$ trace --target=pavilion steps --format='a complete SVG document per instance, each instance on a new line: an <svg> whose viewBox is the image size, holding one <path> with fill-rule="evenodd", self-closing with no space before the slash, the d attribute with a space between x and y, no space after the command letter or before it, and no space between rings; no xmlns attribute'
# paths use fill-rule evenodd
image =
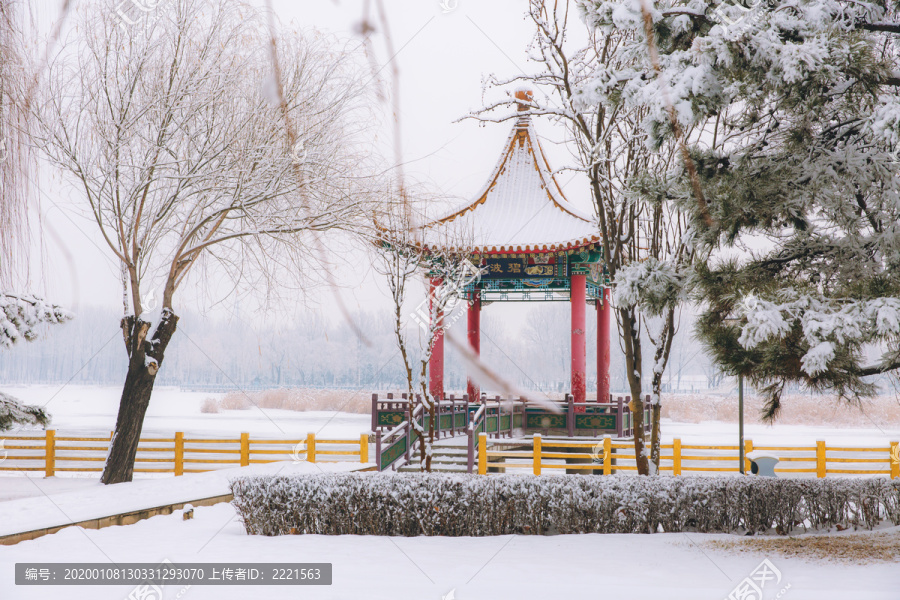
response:
<svg viewBox="0 0 900 600"><path fill-rule="evenodd" d="M468 451L466 446L438 446L433 446L432 463L432 471L437 472L466 473L468 462ZM418 459L414 458L411 462L402 466L397 470L400 472L419 472L420 470Z"/></svg>
<svg viewBox="0 0 900 600"><path fill-rule="evenodd" d="M455 445L447 445L445 440L441 441L445 443L440 446L436 443L433 447L432 464L432 472L461 473L466 473L468 466L468 449L465 441L460 441ZM527 449L528 445L514 439L510 439L491 448L500 451ZM398 468L397 472L421 472L417 456L409 463Z"/></svg>

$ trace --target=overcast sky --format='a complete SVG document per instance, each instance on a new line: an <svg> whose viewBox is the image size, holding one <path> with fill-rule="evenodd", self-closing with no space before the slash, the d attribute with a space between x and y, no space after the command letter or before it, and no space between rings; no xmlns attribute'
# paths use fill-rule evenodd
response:
<svg viewBox="0 0 900 600"><path fill-rule="evenodd" d="M428 184L432 192L460 204L478 191L496 163L511 124L480 124L471 120L455 122L490 99L504 95L502 91L483 93L483 80L491 73L505 79L533 69L526 56L532 33L531 22L525 16L527 0L458 0L385 0L402 88L400 97L404 160L411 177ZM118 269L92 223L79 215L73 205L82 199L63 190L49 170L37 181L43 218L33 224L42 227L42 251L36 265L41 270L33 286L55 301L71 306L94 304L121 306L121 287L118 281ZM301 30L316 28L340 37L359 39L354 32L362 18L362 0L273 1L273 7L283 22L295 24ZM343 292L351 308L387 305L387 300L363 260L358 269L341 273L349 289ZM193 308L209 308L215 298L196 289L187 289L175 301ZM565 173L559 177L572 201L590 211L586 190ZM59 2L49 1L31 6L45 29L58 16ZM563 167L570 159L567 149L547 142L544 146L555 168ZM376 59L385 74L391 67L379 26L375 36ZM538 121L538 131L546 140L559 140L561 134L554 124ZM312 297L325 312L329 312L329 294L320 291ZM157 10L164 10L166 0L161 0ZM227 302L218 308L234 310ZM389 129L380 134L389 140Z"/></svg>

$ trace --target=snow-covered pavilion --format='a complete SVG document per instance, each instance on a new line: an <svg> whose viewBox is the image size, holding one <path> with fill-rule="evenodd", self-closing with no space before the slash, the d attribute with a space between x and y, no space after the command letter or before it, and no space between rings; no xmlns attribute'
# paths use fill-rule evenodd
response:
<svg viewBox="0 0 900 600"><path fill-rule="evenodd" d="M585 305L592 302L598 311L597 359L597 398L602 402L609 402L610 326L609 290L604 271L601 239L595 219L577 208L566 199L543 152L529 112L532 94L529 90L518 90L518 115L496 166L486 183L473 200L423 225L423 242L430 247L465 251L482 270L482 275L465 290L468 300L468 341L476 355L480 349L480 311L484 305L494 302L517 301L568 301L571 306L571 392L576 403L584 402L586 397L585 360L586 353ZM438 399L444 396L443 335L435 338L429 370L430 390ZM481 396L471 377L468 383L468 397L475 400ZM436 297L441 280L435 277L431 282L431 297Z"/></svg>

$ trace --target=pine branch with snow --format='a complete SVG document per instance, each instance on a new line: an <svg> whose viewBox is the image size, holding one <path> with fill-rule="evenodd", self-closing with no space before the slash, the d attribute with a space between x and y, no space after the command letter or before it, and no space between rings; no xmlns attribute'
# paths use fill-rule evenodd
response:
<svg viewBox="0 0 900 600"><path fill-rule="evenodd" d="M5 292L0 292L0 348L8 348L17 342L34 340L39 336L42 325L59 324L72 319L73 315L60 306L47 303L39 297L27 294L17 294Z"/></svg>
<svg viewBox="0 0 900 600"><path fill-rule="evenodd" d="M42 407L31 405L25 405L10 395L0 392L0 432L10 430L16 425L23 426L40 426L45 427L49 424L51 417Z"/></svg>
<svg viewBox="0 0 900 600"><path fill-rule="evenodd" d="M900 333L896 309L900 293L900 176L897 171L900 130L896 33L900 30L894 6L841 0L763 0L749 8L722 1L656 2L648 12L660 69L655 70L646 40L641 0L579 0L583 18L600 30L624 37L624 51L634 57L631 65L608 74L596 93L620 99L626 106L646 110L643 126L652 145L664 144L680 135L686 144L706 203L701 211L696 198L681 194L675 185L671 194L690 215L694 247L712 258L697 270L697 298L708 307L697 331L725 371L744 374L753 385L769 392L768 417L777 414L782 388L792 382L853 397L875 391L868 376L900 370ZM741 319L740 327L723 321L731 317ZM684 170L681 188L689 177Z"/></svg>

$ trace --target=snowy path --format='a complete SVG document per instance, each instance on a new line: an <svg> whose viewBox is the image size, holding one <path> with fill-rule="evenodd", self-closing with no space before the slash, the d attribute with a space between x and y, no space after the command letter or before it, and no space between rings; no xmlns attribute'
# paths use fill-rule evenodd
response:
<svg viewBox="0 0 900 600"><path fill-rule="evenodd" d="M785 600L835 600L840 599L897 600L900 587L900 565L883 562L868 565L832 563L753 553L735 554L709 548L703 542L732 536L691 534L523 536L476 538L397 538L350 536L246 536L230 504L195 508L195 519L184 522L179 514L155 517L132 525L94 530L69 529L12 547L0 547L0 598L22 600L64 597L68 600L123 600L133 586L14 587L12 576L14 562L77 560L81 561L180 562L248 561L257 562L333 562L333 586L312 588L195 586L182 593L181 586L168 586L165 598L207 599L280 598L342 598L438 600L453 590L459 600L626 598L654 600L721 600L766 557L781 571L782 582L766 586L764 600L774 599L778 591L789 585Z"/></svg>
<svg viewBox="0 0 900 600"><path fill-rule="evenodd" d="M282 462L227 469L175 477L148 479L104 487L97 479L75 491L62 491L41 487L47 480L16 478L3 478L0 485L13 479L35 487L34 496L1 503L3 518L0 522L0 536L31 531L177 503L189 502L230 493L228 480L238 475L274 473L291 474L352 471L371 466L358 463L332 463L322 464Z"/></svg>

